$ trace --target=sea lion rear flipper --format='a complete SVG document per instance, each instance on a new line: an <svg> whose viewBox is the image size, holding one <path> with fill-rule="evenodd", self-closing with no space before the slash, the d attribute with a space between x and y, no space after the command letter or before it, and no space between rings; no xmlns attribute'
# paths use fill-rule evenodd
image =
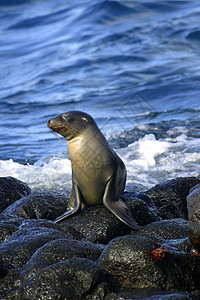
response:
<svg viewBox="0 0 200 300"><path fill-rule="evenodd" d="M105 189L103 199L103 204L117 217L126 224L131 227L135 229L139 229L140 227L134 219L130 210L125 203L121 200L120 199L116 200L115 189L116 191L115 181L113 177L107 182Z"/></svg>
<svg viewBox="0 0 200 300"><path fill-rule="evenodd" d="M56 223L74 214L81 209L82 197L81 193L77 185L75 184L74 183L72 189L70 199L69 201L73 203L75 205L70 209L69 209L63 214L55 219L53 222Z"/></svg>

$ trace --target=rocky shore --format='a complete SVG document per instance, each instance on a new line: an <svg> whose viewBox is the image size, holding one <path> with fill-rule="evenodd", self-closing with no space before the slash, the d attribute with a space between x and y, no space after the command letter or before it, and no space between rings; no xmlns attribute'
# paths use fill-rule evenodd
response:
<svg viewBox="0 0 200 300"><path fill-rule="evenodd" d="M71 217L59 223L51 222L57 217L66 211L68 197L49 192L38 192L32 193L29 187L24 183L14 178L4 176L0 181L0 299L67 299L109 300L138 299L200 299L200 257L197 250L199 246L198 239L196 244L196 234L200 238L200 228L196 224L200 224L200 203L200 193L195 192L195 196L188 196L191 189L200 182L197 178L192 177L175 179L157 185L149 190L137 194L125 192L122 196L123 201L129 206L135 219L142 228L134 231L119 220L103 206L91 207L79 214ZM188 210L189 212L189 225L190 239L188 233Z"/></svg>

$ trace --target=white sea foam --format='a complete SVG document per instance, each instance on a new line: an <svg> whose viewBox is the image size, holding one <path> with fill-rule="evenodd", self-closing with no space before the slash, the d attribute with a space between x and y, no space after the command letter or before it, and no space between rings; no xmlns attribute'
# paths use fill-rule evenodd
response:
<svg viewBox="0 0 200 300"><path fill-rule="evenodd" d="M187 138L187 136L183 134L175 139L156 140L154 134L150 134L135 142L130 144L125 148L117 149L116 151L122 159L126 165L128 174L127 181L127 190L133 189L137 187L142 189L149 188L162 181L182 176L200 176L199 168L200 158L199 148L200 140ZM71 190L71 161L62 153L51 157L45 157L33 165L24 165L17 163L12 160L4 161L0 161L0 176L12 176L26 182L33 190L42 189L49 189L61 191Z"/></svg>
<svg viewBox="0 0 200 300"><path fill-rule="evenodd" d="M60 158L56 156L49 159L43 159L42 162L38 162L34 165L24 165L17 163L12 160L4 161L0 161L0 176L11 176L16 178L25 182L30 186L32 190L41 190L43 189L59 191L69 190L71 185L71 164L69 159L65 158Z"/></svg>
<svg viewBox="0 0 200 300"><path fill-rule="evenodd" d="M126 165L128 173L127 186L134 185L143 186L144 188L148 188L162 181L183 176L199 176L200 172L199 167L200 159L199 146L200 140L196 139L188 139L186 135L183 134L174 139L156 140L154 135L150 134L139 140L131 144L126 148L118 150L118 153L122 158Z"/></svg>

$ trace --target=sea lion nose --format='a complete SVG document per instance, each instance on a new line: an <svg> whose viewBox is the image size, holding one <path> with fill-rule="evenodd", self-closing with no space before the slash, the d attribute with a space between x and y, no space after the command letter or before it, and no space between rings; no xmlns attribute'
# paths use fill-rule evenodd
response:
<svg viewBox="0 0 200 300"><path fill-rule="evenodd" d="M47 124L50 129L52 124L52 119L51 119L49 120L48 120Z"/></svg>

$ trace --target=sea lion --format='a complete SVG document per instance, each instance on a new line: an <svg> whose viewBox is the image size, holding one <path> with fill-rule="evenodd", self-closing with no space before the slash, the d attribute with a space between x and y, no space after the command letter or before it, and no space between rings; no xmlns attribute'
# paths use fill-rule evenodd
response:
<svg viewBox="0 0 200 300"><path fill-rule="evenodd" d="M123 162L110 146L108 142L100 130L92 117L87 113L79 111L70 111L49 120L47 124L49 128L63 136L67 141L68 148L72 167L72 188L67 210L64 214L54 220L54 222L58 222L81 210L82 207L95 205L103 203L112 213L127 225L135 229L140 227L133 218L130 210L120 198L120 196L124 191L126 180L126 169Z"/></svg>

